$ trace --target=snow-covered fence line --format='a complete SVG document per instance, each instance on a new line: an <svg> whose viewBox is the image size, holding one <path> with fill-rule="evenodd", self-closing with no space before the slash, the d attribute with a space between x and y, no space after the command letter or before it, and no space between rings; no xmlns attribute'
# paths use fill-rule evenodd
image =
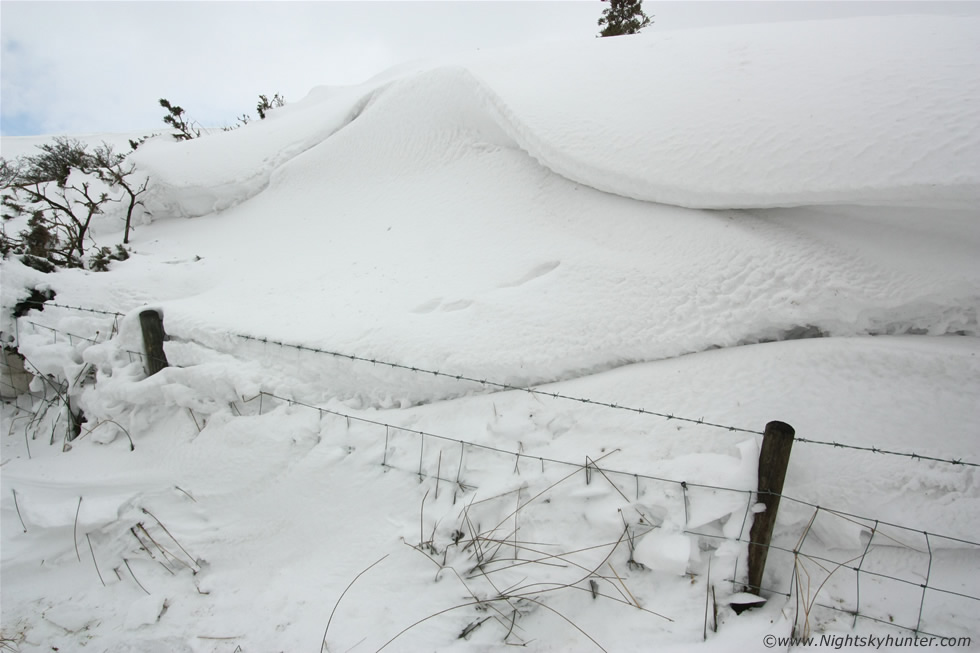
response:
<svg viewBox="0 0 980 653"><path fill-rule="evenodd" d="M30 326L35 330L40 330L50 335L53 344L57 343L59 337L68 342L69 346L74 346L75 341L85 342L92 344L98 344L112 337L112 335L118 331L118 324L114 323L111 331L103 340L99 340L97 333L94 337L84 336L39 323L21 318L18 322L18 326L21 321ZM131 363L138 359L145 364L146 356L143 352L123 348L119 351L128 355Z"/></svg>
<svg viewBox="0 0 980 653"><path fill-rule="evenodd" d="M277 340L228 331L227 335L247 341L331 357L357 363L369 363L375 366L404 371L424 376L477 384L484 388L500 391L517 391L548 398L575 402L581 404L622 411L708 427L735 433L742 433L763 436L763 431L742 426L729 425L667 412L580 397L533 387L515 385L489 379L430 369L424 367L390 361ZM957 466L980 467L980 463L961 459L949 459L912 452L890 450L882 447L858 445L834 440L821 440L797 436L794 442L804 444L830 447L905 458L915 461L929 461ZM121 317L125 314L111 311L59 304L50 301L36 304ZM143 357L143 353L131 352Z"/></svg>
<svg viewBox="0 0 980 653"><path fill-rule="evenodd" d="M461 477L467 451L481 451L515 460L511 474L545 472L547 463L580 472L587 486L598 479L609 483L626 502L639 502L651 483L674 487L682 500L684 519L683 535L743 545L749 550L763 546L779 564L765 575L769 582L759 587L764 593L795 599L800 628L807 628L815 607L850 616L855 624L860 618L914 633L918 636L947 637L950 633L936 633L922 627L928 606L933 614L943 611L966 618L980 608L980 579L969 579L973 584L971 591L958 591L949 587L958 580L955 569L963 557L980 564L980 542L819 505L796 497L774 492L780 500L813 510L793 546L754 541L748 529L762 493L751 490L701 483L617 469L600 464L601 460L588 457L580 462L510 450L421 429L415 429L262 391L242 403L256 405L260 415L281 406L316 411L321 418L329 415L346 421L348 428L353 421L384 429L384 449L379 465L435 482L437 495L441 482L461 493L477 489ZM720 532L708 525L692 526L691 504L697 491L735 495L743 508L740 527L730 533ZM832 520L857 530L864 546L857 550L835 548L819 542L818 531L826 533ZM418 439L417 467L396 465L389 443L399 435ZM427 439L459 445L458 459L447 462L445 469L456 469L456 475L444 476L441 447L435 473L424 462L426 454L433 458ZM731 574L723 579L735 593L752 588L739 572L737 557ZM905 599L903 605L889 608L893 612L880 612L883 591L893 599ZM817 600L823 595L831 595L838 605ZM520 467L522 460L536 465Z"/></svg>
<svg viewBox="0 0 980 653"><path fill-rule="evenodd" d="M474 377L356 355L270 339L229 332L228 335L245 340L328 356L355 362L368 363L421 375L479 384L483 387L501 391L516 391L549 398L569 401L594 406L715 428L725 431L763 436L764 432L756 429L713 422L700 418L687 417L666 412L579 397L541 389L536 387L518 386L488 379ZM910 452L893 451L879 447L870 447L835 441L819 440L796 436L795 442L907 458L911 460L931 461L958 466L980 467L980 463L956 459L947 459Z"/></svg>
<svg viewBox="0 0 980 653"><path fill-rule="evenodd" d="M369 435L369 441L379 446L383 427L385 447L377 458L386 469L400 470L434 483L437 494L442 484L465 493L477 488L472 479L460 477L465 457L478 450L507 461L506 468L519 475L545 477L546 466L557 465L570 468L574 479L584 475L586 484L607 483L628 503L649 502L652 495L677 495L683 535L698 539L702 546L713 540L724 546L739 545L744 550L763 545L772 554L769 574L761 590L773 596L795 597L801 619L809 619L812 610L819 608L899 628L921 635L939 636L945 624L934 615L940 609L965 619L975 613L980 591L976 578L964 579L971 586L957 585L955 558L975 568L980 556L980 543L829 508L778 493L782 501L810 508L813 514L804 527L782 525L784 532L776 544L752 542L746 531L758 494L749 489L699 483L608 467L599 457L577 462L513 451L426 430L414 429L334 408L302 402L280 394L261 391L250 401L241 400L262 415L274 403L317 411L319 415L375 426L380 430ZM687 513L692 504L704 503L708 493L714 501L721 495L735 496L739 514L732 513L732 531L695 519ZM105 338L84 336L22 318L36 339L46 332L59 347L105 343ZM823 522L830 520L847 523L860 535L862 547L833 547L812 534L829 530ZM722 576L735 592L746 584L736 559L734 568L725 569ZM880 598L890 585L906 613L892 614ZM389 448L389 439L417 438L417 453ZM459 446L459 461L454 458L443 466L443 448L432 446L434 440ZM145 354L119 348L133 362ZM616 406L579 398L567 397L600 406ZM656 492L657 486L672 488L671 492ZM652 529L637 534L637 539L650 535ZM91 310L114 318L120 314ZM400 366L419 375L426 371ZM456 477L442 470L456 468ZM823 579L821 583L810 582L815 575Z"/></svg>

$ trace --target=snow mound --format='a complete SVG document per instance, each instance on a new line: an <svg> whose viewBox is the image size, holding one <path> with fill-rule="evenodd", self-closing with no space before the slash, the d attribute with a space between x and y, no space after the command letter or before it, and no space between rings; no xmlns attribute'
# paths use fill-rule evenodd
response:
<svg viewBox="0 0 980 653"><path fill-rule="evenodd" d="M269 113L266 120L252 122L245 128L210 133L200 138L176 143L166 135L152 138L131 155L131 160L151 177L153 184L147 203L152 213L178 217L195 217L226 209L250 198L265 188L273 171L280 165L325 139L351 119L351 113L359 98L369 93L363 88L332 89L328 87L317 87L302 101Z"/></svg>
<svg viewBox="0 0 980 653"><path fill-rule="evenodd" d="M591 187L628 197L695 208L748 208L844 203L966 206L976 202L980 188L980 61L980 20L959 18L906 16L772 24L646 34L628 39L604 39L589 47L557 48L481 62L471 68L489 84L515 118L512 127L518 141L537 159L557 173Z"/></svg>
<svg viewBox="0 0 980 653"><path fill-rule="evenodd" d="M978 199L980 121L975 120L980 94L973 19L896 17L709 29L486 54L430 67L406 68L357 88L323 88L238 130L181 143L155 138L133 155L152 180L147 206L157 223L134 235L136 259L119 266L124 278L91 276L82 285L59 278L52 288L75 303L110 296L109 309L125 311L145 302L167 306L167 331L233 352L242 345L214 342L233 332L522 384L567 378L623 364L736 345L807 336L882 334L977 335L980 303L976 209L955 206ZM780 212L694 211L635 199L699 206L762 206L821 202L837 205ZM932 205L924 207L853 207L861 202ZM202 216L192 227L159 217ZM4 272L12 278L28 274L12 264Z"/></svg>
<svg viewBox="0 0 980 653"><path fill-rule="evenodd" d="M579 184L625 197L692 208L758 208L830 204L859 204L970 207L980 198L980 50L980 18L903 16L730 27L641 35L627 39L603 39L592 43L488 53L442 65L406 67L359 87L315 90L303 102L280 109L242 129L180 144L160 140L146 144L134 157L157 182L155 201L164 214L194 216L228 208L263 191L277 167L331 138L365 140L351 144L354 154L334 164L366 169L390 153L392 171L408 175L435 157L452 157L468 144L467 135L494 133L488 144L524 150L543 167ZM389 112L395 119L414 105L427 107L441 124L443 139L421 143L414 150L388 151L366 129L340 136L366 110ZM445 80L441 88L432 84L433 77Z"/></svg>

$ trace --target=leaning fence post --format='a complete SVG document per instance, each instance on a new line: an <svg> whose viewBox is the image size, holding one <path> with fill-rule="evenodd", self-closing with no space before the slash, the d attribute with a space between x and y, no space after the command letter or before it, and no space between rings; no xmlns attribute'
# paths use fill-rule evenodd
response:
<svg viewBox="0 0 980 653"><path fill-rule="evenodd" d="M786 423L774 421L766 424L759 459L757 500L765 506L765 511L755 514L750 534L750 542L748 560L748 592L759 595L771 539L776 519L778 507L795 434L795 429Z"/></svg>
<svg viewBox="0 0 980 653"><path fill-rule="evenodd" d="M140 320L147 363L147 371L150 376L169 366L163 347L166 336L163 325L162 313L154 308L140 312Z"/></svg>

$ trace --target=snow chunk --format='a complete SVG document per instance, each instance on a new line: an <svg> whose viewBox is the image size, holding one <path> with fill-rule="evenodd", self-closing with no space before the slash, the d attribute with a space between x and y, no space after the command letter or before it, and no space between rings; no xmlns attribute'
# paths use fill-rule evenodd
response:
<svg viewBox="0 0 980 653"><path fill-rule="evenodd" d="M637 545L634 554L634 559L651 569L666 572L677 575L684 575L687 571L687 567L691 552L692 542L690 537L679 533L657 529L644 536Z"/></svg>

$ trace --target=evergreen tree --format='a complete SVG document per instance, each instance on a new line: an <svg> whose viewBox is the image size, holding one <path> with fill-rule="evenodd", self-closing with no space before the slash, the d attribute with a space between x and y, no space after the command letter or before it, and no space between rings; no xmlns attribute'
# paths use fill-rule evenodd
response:
<svg viewBox="0 0 980 653"><path fill-rule="evenodd" d="M597 23L602 28L599 34L600 37L614 36L628 34L635 34L651 23L650 18L643 12L641 0L608 0L610 5L603 13Z"/></svg>
<svg viewBox="0 0 980 653"><path fill-rule="evenodd" d="M275 108L284 106L285 102L284 98L278 93L276 93L271 101L263 94L259 96L259 100L256 109L260 119L265 119L268 111Z"/></svg>
<svg viewBox="0 0 980 653"><path fill-rule="evenodd" d="M173 105L166 99L161 98L159 101L160 106L167 109L168 113L163 118L164 122L178 131L172 135L176 141L190 140L201 135L200 129L196 128L193 123L188 123L184 117L185 111L179 105Z"/></svg>

